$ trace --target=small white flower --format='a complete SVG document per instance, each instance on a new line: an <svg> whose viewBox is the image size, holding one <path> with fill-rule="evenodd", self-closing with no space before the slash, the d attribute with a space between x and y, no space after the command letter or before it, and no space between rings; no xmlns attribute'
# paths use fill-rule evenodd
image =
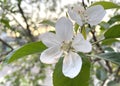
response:
<svg viewBox="0 0 120 86"><path fill-rule="evenodd" d="M50 32L44 33L46 34L41 35L41 39L44 44L49 48L45 50L41 53L40 60L44 63L50 64L58 62L59 58L64 56L62 70L63 74L67 77L73 78L77 76L79 73L81 69L82 63L81 57L75 52L79 52L77 51L81 52L85 52L86 53L91 51L92 47L89 41L85 40L81 34L79 34L74 37L73 34L73 26L72 22L68 19L64 17L60 18L57 22L55 27L56 31L56 34Z"/></svg>
<svg viewBox="0 0 120 86"><path fill-rule="evenodd" d="M96 25L100 23L100 22L103 18L106 12L102 6L100 5L92 6L85 10L83 6L79 5L80 6L76 6L72 8L69 8L68 12L70 17L72 18L70 19L72 19L81 26L86 23L90 24L92 27L92 25Z"/></svg>

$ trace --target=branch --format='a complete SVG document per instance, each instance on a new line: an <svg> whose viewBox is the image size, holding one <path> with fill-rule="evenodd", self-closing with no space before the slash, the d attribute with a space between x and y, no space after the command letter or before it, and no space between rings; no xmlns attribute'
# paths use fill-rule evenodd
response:
<svg viewBox="0 0 120 86"><path fill-rule="evenodd" d="M100 85L103 86L104 86L105 82L106 84L107 79L103 80L103 83Z"/></svg>
<svg viewBox="0 0 120 86"><path fill-rule="evenodd" d="M120 80L120 74L119 76L120 70L120 65L115 71L115 76L114 77L116 78L113 80L119 82Z"/></svg>
<svg viewBox="0 0 120 86"><path fill-rule="evenodd" d="M117 69L116 74L117 75L119 75L120 69L120 65Z"/></svg>
<svg viewBox="0 0 120 86"><path fill-rule="evenodd" d="M1 53L0 56L1 57L5 55L7 55L14 50L9 50L11 51ZM4 61L3 60L3 58L0 58L0 62Z"/></svg>
<svg viewBox="0 0 120 86"><path fill-rule="evenodd" d="M33 42L34 40L34 38L32 34L31 33L31 29L30 31L29 25L25 16L23 10L20 5L21 5L21 2L18 2L18 7L21 14L26 24L26 28L28 32L28 34Z"/></svg>
<svg viewBox="0 0 120 86"><path fill-rule="evenodd" d="M109 73L113 73L112 67L110 65L109 61L105 60L106 66L108 67L109 71Z"/></svg>
<svg viewBox="0 0 120 86"><path fill-rule="evenodd" d="M82 4L84 8L85 10L86 8L86 6L84 0L82 0Z"/></svg>
<svg viewBox="0 0 120 86"><path fill-rule="evenodd" d="M12 13L11 15L16 22L20 25L23 30L27 33L27 31L23 28L25 28L15 17Z"/></svg>
<svg viewBox="0 0 120 86"><path fill-rule="evenodd" d="M104 40L104 39L97 41L92 43L92 45L96 45L95 44L100 42Z"/></svg>
<svg viewBox="0 0 120 86"><path fill-rule="evenodd" d="M94 42L96 42L96 45L103 54L104 52L104 51L100 45L97 41L97 39L95 35L95 30L91 30L91 31L93 38ZM108 68L110 73L112 73L112 69L108 61L105 60L106 65ZM91 27L90 24L89 27Z"/></svg>
<svg viewBox="0 0 120 86"><path fill-rule="evenodd" d="M11 46L6 42L0 38L0 41L4 44L10 48L12 49L10 50L13 50L12 46Z"/></svg>
<svg viewBox="0 0 120 86"><path fill-rule="evenodd" d="M0 56L1 57L8 54L13 51L13 47L11 46L6 42L0 38L0 40L4 45L8 46L11 50L10 51L1 53ZM3 60L3 58L0 58L0 62L4 61Z"/></svg>
<svg viewBox="0 0 120 86"><path fill-rule="evenodd" d="M93 37L94 42L96 42L96 45L103 54L104 52L97 40L96 36L95 35L95 30L91 30L91 33Z"/></svg>

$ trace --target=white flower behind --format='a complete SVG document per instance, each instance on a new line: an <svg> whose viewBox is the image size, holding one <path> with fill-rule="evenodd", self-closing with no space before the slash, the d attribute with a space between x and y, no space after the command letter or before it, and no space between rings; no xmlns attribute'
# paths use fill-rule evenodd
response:
<svg viewBox="0 0 120 86"><path fill-rule="evenodd" d="M85 40L81 34L79 34L74 37L73 34L73 26L72 22L68 19L64 17L60 18L57 22L55 27L56 31L56 34L50 32L44 33L46 34L41 35L41 39L44 44L49 48L45 50L41 53L40 60L44 63L48 64L57 63L60 57L64 57L63 62L62 70L63 74L67 77L72 78L76 77L79 73L81 69L82 65L82 61L81 57L76 53L79 52L84 52L86 53L91 51L92 47L89 41Z"/></svg>
<svg viewBox="0 0 120 86"><path fill-rule="evenodd" d="M102 6L100 5L92 6L90 7L85 10L83 6L79 5L80 6L76 6L72 8L69 8L68 12L70 17L72 18L70 19L72 19L81 26L86 23L90 24L92 27L92 25L96 25L100 23L100 22L103 18L106 12Z"/></svg>

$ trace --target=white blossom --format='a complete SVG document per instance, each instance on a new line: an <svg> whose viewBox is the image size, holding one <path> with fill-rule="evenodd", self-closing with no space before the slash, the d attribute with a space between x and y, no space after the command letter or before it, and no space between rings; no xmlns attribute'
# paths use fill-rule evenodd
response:
<svg viewBox="0 0 120 86"><path fill-rule="evenodd" d="M86 23L90 24L92 27L92 25L96 25L100 23L104 16L106 12L104 9L101 5L97 5L93 6L90 7L85 10L85 8L83 6L79 5L78 7L78 5L72 8L69 8L68 12L70 17L71 17L72 20L77 21L75 22L81 26Z"/></svg>
<svg viewBox="0 0 120 86"><path fill-rule="evenodd" d="M73 26L72 22L68 19L64 17L60 18L57 22L55 27L56 31L56 34L49 32L42 34L41 37L42 42L49 48L45 50L41 53L40 59L43 63L50 64L57 63L60 57L64 57L63 62L62 70L63 74L67 77L72 78L76 77L79 73L81 69L82 65L82 61L81 57L76 53L79 52L84 52L86 53L91 51L92 47L89 41L85 40L83 36L81 35L83 34L77 34L76 36L72 36L74 35L73 32Z"/></svg>

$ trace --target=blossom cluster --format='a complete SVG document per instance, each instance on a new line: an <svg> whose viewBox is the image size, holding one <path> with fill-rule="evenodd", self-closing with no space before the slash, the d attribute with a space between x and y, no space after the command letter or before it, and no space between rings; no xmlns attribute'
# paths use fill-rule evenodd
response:
<svg viewBox="0 0 120 86"><path fill-rule="evenodd" d="M76 34L75 35L73 30L74 30L72 21L70 20L72 19L74 21L81 27L86 24L88 24L92 26L95 25L99 24L102 19L106 13L104 9L101 5L92 6L86 9L82 6L80 5L68 9L68 13L70 18L63 17L59 19L56 23L55 28L56 32L55 34L51 32L47 32L41 35L41 41L49 48L42 52L40 56L40 60L44 63L48 64L52 64L57 63L60 58L63 57L64 57L63 61L62 70L63 74L67 77L72 78L76 77L80 72L82 67L82 61L81 56L77 53L80 52L86 53L91 52L92 48L92 46L90 42L86 39L84 37L80 32Z"/></svg>

